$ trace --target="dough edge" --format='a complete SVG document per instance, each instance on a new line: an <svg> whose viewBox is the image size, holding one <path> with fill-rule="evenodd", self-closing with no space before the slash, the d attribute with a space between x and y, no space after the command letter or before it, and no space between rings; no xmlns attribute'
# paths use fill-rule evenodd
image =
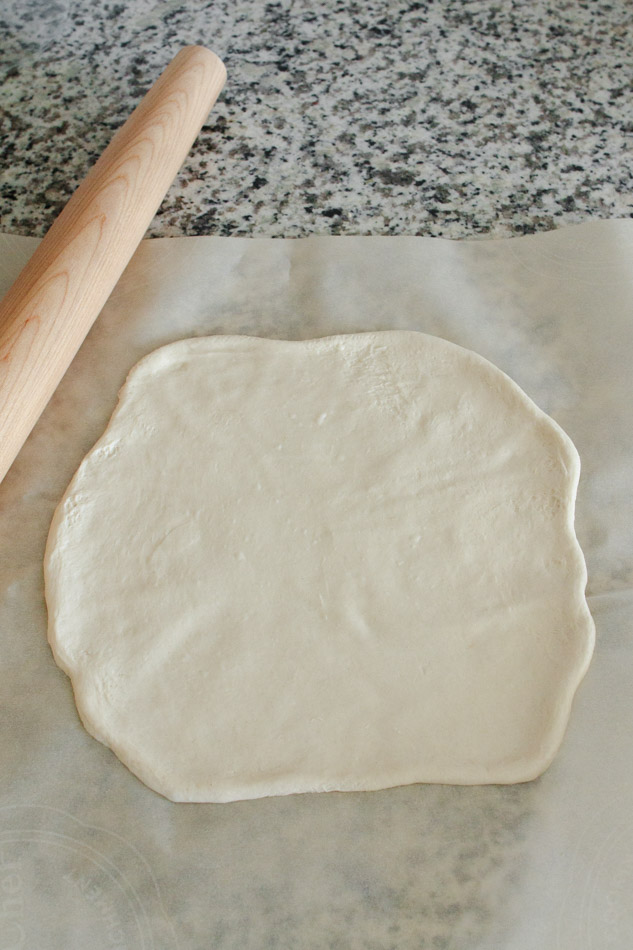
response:
<svg viewBox="0 0 633 950"><path fill-rule="evenodd" d="M82 724L89 734L111 750L126 767L149 788L176 803L225 803L266 797L329 791L346 792L375 791L415 784L438 784L467 786L519 784L535 780L547 770L560 749L569 722L574 697L589 667L595 644L595 625L585 598L587 578L586 562L575 532L575 506L580 474L580 457L571 439L554 419L538 407L516 382L493 363L473 351L440 337L413 330L381 330L329 335L303 340L291 340L241 335L216 335L188 338L163 345L139 360L130 370L118 394L117 402L105 430L83 459L55 510L49 531L44 556L45 597L48 615L47 637L56 663L71 681L75 703ZM420 777L418 762L396 774L392 771L378 779L375 772L371 778L327 783L309 776L275 779L265 777L239 786L226 781L183 789L176 776L152 767L136 749L99 728L91 712L89 677L84 679L66 658L59 640L51 593L56 583L50 563L64 519L64 503L80 486L87 460L107 446L118 421L139 380L146 374L169 364L174 355L247 349L253 346L325 348L351 337L360 338L369 344L410 338L412 343L431 345L448 351L458 350L462 359L473 363L511 389L523 409L548 426L564 452L567 465L566 528L575 556L574 575L578 640L584 632L584 649L575 668L571 668L566 682L561 684L561 700L547 731L540 736L539 755L495 766L495 778L490 778L488 769L481 765L454 776Z"/></svg>

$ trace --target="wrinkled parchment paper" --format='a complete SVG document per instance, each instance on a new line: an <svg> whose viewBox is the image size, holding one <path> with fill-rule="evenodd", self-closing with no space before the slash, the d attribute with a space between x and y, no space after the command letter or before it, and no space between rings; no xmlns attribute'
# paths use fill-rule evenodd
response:
<svg viewBox="0 0 633 950"><path fill-rule="evenodd" d="M193 238L144 241L0 490L0 948L82 948L258 950L265 948L534 950L629 950L633 943L633 667L632 522L633 221L609 221L507 241L450 242L423 238L320 238L296 240ZM82 457L104 429L126 374L137 360L161 344L192 335L234 333L295 339L344 332L396 328L424 330L473 349L496 363L565 428L579 449L583 467L575 522L589 567L589 603L597 625L597 648L592 666L578 693L563 748L548 772L536 782L514 787L414 786L370 793L303 795L220 805L174 805L148 789L80 726L67 677L54 664L47 641L41 562L52 512ZM3 293L37 244L32 238L0 237L0 289Z"/></svg>

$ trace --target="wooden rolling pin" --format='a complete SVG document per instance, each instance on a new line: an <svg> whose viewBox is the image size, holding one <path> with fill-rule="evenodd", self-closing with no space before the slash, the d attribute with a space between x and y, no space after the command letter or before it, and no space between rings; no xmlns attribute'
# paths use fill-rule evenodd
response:
<svg viewBox="0 0 633 950"><path fill-rule="evenodd" d="M205 47L191 46L179 52L116 135L62 211L0 304L0 481L6 473L65 372L138 245L225 82L226 70L220 59Z"/></svg>

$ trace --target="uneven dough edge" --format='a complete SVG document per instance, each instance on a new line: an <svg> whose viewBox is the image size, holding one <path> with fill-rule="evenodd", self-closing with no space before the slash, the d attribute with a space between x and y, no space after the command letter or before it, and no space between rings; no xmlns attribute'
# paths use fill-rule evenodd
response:
<svg viewBox="0 0 633 950"><path fill-rule="evenodd" d="M569 722L574 696L589 667L595 643L595 626L585 598L587 576L586 563L574 529L575 504L580 474L580 459L574 444L559 424L533 402L515 381L487 359L457 344L419 331L395 330L332 335L308 340L282 340L249 336L212 336L181 340L161 347L141 359L130 371L118 395L117 403L105 431L85 457L71 481L54 513L47 541L44 560L45 597L48 610L48 640L56 663L71 680L76 705L82 724L89 734L108 747L131 772L153 790L175 802L221 803L281 795L323 791L371 791L420 783L467 785L524 783L536 779L547 770L560 748ZM99 729L90 712L89 687L64 653L58 634L53 608L55 578L50 568L50 556L56 545L57 537L64 520L64 503L80 486L86 462L109 442L119 416L139 379L179 351L183 354L247 348L254 343L275 347L320 347L351 337L361 337L368 343L410 337L441 349L460 351L461 358L480 366L510 387L524 409L546 424L556 436L566 455L568 492L565 510L568 539L575 554L577 629L584 633L584 650L577 664L561 687L561 703L546 732L541 737L539 756L494 767L495 776L492 780L485 765L472 769L472 775L446 775L421 778L418 763L396 774L392 770L379 779L374 772L371 778L325 783L311 776L261 780L240 786L219 782L213 790L192 787L184 794L176 779L145 764L136 750Z"/></svg>

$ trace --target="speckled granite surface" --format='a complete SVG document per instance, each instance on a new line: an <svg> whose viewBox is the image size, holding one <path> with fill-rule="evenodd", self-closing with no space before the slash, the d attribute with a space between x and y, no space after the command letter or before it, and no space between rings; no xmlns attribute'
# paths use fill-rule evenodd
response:
<svg viewBox="0 0 633 950"><path fill-rule="evenodd" d="M5 0L0 8L0 55L3 175L0 193L0 230L40 236L151 82L182 45L199 41L213 48L227 63L229 79L221 98L149 231L153 236L194 235L301 236L311 234L421 234L456 238L480 236L502 237L547 229L598 217L633 215L633 7L628 0L379 0L360 2L294 0L266 3L261 0L136 0L123 3L82 0Z"/></svg>

